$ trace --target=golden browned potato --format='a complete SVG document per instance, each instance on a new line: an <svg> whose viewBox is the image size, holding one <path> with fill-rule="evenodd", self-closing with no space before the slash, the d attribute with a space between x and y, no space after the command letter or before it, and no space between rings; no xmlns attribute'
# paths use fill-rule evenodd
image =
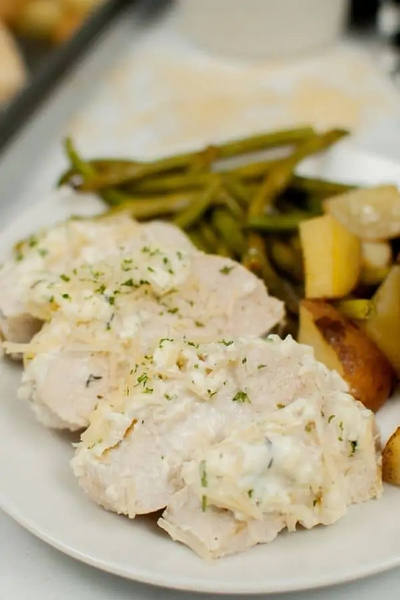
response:
<svg viewBox="0 0 400 600"><path fill-rule="evenodd" d="M370 319L366 320L363 326L367 334L377 345L393 366L398 376L400 376L400 265L396 265L391 269L389 274L378 289L373 298L375 309L374 314Z"/></svg>
<svg viewBox="0 0 400 600"><path fill-rule="evenodd" d="M18 32L29 37L39 38L49 38L57 25L62 18L63 14L62 9L57 1L49 0L32 0L25 4L14 18L14 25Z"/></svg>
<svg viewBox="0 0 400 600"><path fill-rule="evenodd" d="M51 38L53 43L57 44L61 44L69 40L76 32L82 25L82 17L77 14L64 14L58 22L54 28L51 34Z"/></svg>
<svg viewBox="0 0 400 600"><path fill-rule="evenodd" d="M100 6L106 0L58 0L61 5L66 12L73 13L81 17L85 17Z"/></svg>
<svg viewBox="0 0 400 600"><path fill-rule="evenodd" d="M7 28L0 23L0 63L1 67L0 72L0 105L11 100L14 95L21 90L27 80L27 72L23 60L16 43L12 35Z"/></svg>
<svg viewBox="0 0 400 600"><path fill-rule="evenodd" d="M324 204L325 211L333 216L338 220L350 231L365 241L375 241L391 239L400 236L400 193L397 187L393 185L383 185L372 188L367 188L351 191L326 200Z"/></svg>
<svg viewBox="0 0 400 600"><path fill-rule="evenodd" d="M400 426L393 434L388 441L382 453L382 477L385 482L395 485L400 486Z"/></svg>
<svg viewBox="0 0 400 600"><path fill-rule="evenodd" d="M329 368L338 372L348 384L352 395L372 411L377 412L390 396L394 383L394 374L391 365L377 347L358 326L338 312L332 305L322 301L303 300L301 304L299 342L313 347L316 358Z"/></svg>
<svg viewBox="0 0 400 600"><path fill-rule="evenodd" d="M369 285L376 285L382 282L388 274L391 265L393 261L392 250L390 243L386 241L379 241L377 242L363 242L361 247L362 265L360 278L360 282Z"/></svg>
<svg viewBox="0 0 400 600"><path fill-rule="evenodd" d="M340 298L348 295L357 284L361 270L361 242L355 235L351 233L338 221L329 215L318 217L303 221L300 226L300 236L303 254L305 277L305 294L307 298Z"/></svg>
<svg viewBox="0 0 400 600"><path fill-rule="evenodd" d="M8 25L13 22L13 21L18 15L23 6L29 2L29 0L0 0L0 20Z"/></svg>

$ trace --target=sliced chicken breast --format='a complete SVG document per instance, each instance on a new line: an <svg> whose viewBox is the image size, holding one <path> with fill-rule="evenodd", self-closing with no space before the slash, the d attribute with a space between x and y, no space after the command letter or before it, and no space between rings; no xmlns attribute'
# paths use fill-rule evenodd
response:
<svg viewBox="0 0 400 600"><path fill-rule="evenodd" d="M365 500L380 494L381 484L373 415L350 396L342 379L315 360L311 349L296 343L290 338L283 340L272 335L267 341L249 338L199 344L190 340L162 340L153 354L137 362L115 392L95 409L72 463L74 472L85 492L106 509L133 517L168 507L159 524L175 538L183 541L202 555L214 557L241 550L260 542L272 540L283 527L294 529L298 522L310 528L318 523L331 523L344 514L349 502Z"/></svg>
<svg viewBox="0 0 400 600"><path fill-rule="evenodd" d="M382 490L378 463L379 458L375 450L376 438L372 414L362 416L360 405L345 406L342 401L317 403L314 415L305 399L300 399L269 416L268 420L237 429L222 442L217 442L205 451L198 452L195 459L184 463L181 473L185 486L175 494L158 523L173 539L184 543L204 558L216 558L246 550L255 544L271 542L284 527L293 532L299 524L308 529L320 525L331 525L346 514L349 504L363 502L380 496ZM320 415L326 411L336 410L327 418ZM333 422L339 418L339 424Z"/></svg>
<svg viewBox="0 0 400 600"><path fill-rule="evenodd" d="M121 253L122 249L129 251L131 247L155 242L168 245L174 248L189 251L194 249L188 238L175 226L160 222L153 222L142 225L134 221L126 214L94 219L72 219L40 232L17 245L13 259L7 262L0 270L0 334L4 339L19 343L29 342L33 335L40 329L41 319L33 315L27 303L32 289L41 281L45 281L53 275L60 275L83 263L94 262Z"/></svg>
<svg viewBox="0 0 400 600"><path fill-rule="evenodd" d="M119 264L124 266L122 273L117 274L117 265L107 262L88 267L91 273L104 273L89 289L89 279L78 272L77 277L84 280L84 289L75 285L73 274L50 288L37 286L40 310L46 311L49 304L58 306L57 314L32 341L26 354L25 369L20 395L33 401L38 419L51 426L50 413L55 414L54 426L75 430L88 426L90 414L102 396L106 396L118 382L118 377L131 367L132 353L146 352L162 337L176 336L206 340L245 335L261 336L283 319L283 304L276 299L269 297L263 283L241 265L225 258L197 253L190 255L175 251L166 253L146 247L146 252L139 257L119 259ZM90 375L103 378L96 384L88 386L86 382ZM133 264L141 264L137 272L133 268ZM59 381L67 382L60 389ZM41 302L51 296L51 302Z"/></svg>

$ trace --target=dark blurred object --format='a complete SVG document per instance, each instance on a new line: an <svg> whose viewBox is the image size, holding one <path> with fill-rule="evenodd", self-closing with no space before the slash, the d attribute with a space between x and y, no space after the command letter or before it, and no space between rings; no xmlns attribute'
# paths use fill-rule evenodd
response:
<svg viewBox="0 0 400 600"><path fill-rule="evenodd" d="M374 26L376 22L379 6L381 2L378 0L352 0L351 4L350 15L350 21L352 26L357 27L362 27L362 28Z"/></svg>
<svg viewBox="0 0 400 600"><path fill-rule="evenodd" d="M382 44L380 62L387 72L398 82L400 77L400 0L381 0L380 6L378 11L377 28Z"/></svg>

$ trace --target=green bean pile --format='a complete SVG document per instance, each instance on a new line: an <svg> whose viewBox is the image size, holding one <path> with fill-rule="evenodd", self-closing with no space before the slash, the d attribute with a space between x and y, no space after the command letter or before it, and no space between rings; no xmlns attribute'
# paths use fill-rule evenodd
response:
<svg viewBox="0 0 400 600"><path fill-rule="evenodd" d="M322 203L325 198L349 190L350 186L295 175L295 169L304 158L327 149L348 134L346 130L335 129L319 134L310 127L266 133L207 147L199 150L147 162L122 159L102 159L84 160L77 151L71 139L65 140L65 148L70 164L68 171L62 175L59 184L71 186L78 191L96 193L109 208L106 214L128 210L132 217L141 221L157 218L166 219L183 229L201 251L235 258L264 280L270 293L284 301L288 312L287 331L296 333L299 300L304 297L302 259L297 227L302 220L322 214ZM282 158L254 161L254 153L288 146L291 151ZM242 166L224 169L222 160L250 155Z"/></svg>

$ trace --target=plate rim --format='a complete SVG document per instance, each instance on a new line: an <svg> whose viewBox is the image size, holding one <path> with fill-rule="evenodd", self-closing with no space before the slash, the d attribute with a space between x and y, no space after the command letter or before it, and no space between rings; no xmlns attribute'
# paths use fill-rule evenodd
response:
<svg viewBox="0 0 400 600"><path fill-rule="evenodd" d="M189 579L172 577L167 584L164 579L158 578L156 574L151 575L144 571L143 574L128 573L127 571L100 559L91 557L59 541L44 531L9 505L5 497L0 492L0 509L28 532L54 549L81 563L96 569L122 578L126 580L153 586L162 589L219 595L225 594L234 597L240 594L246 594L254 596L262 594L281 594L329 588L369 578L394 569L400 566L400 546L399 553L390 559L382 560L373 567L368 564L360 564L356 570L352 569L351 573L343 572L343 577L332 576L328 573L324 575L303 580L300 585L293 581L285 585L285 579L280 587L274 586L261 590L258 583L256 588L251 585L241 587L235 586L235 591L228 582L218 582L218 590L207 582L194 588Z"/></svg>

